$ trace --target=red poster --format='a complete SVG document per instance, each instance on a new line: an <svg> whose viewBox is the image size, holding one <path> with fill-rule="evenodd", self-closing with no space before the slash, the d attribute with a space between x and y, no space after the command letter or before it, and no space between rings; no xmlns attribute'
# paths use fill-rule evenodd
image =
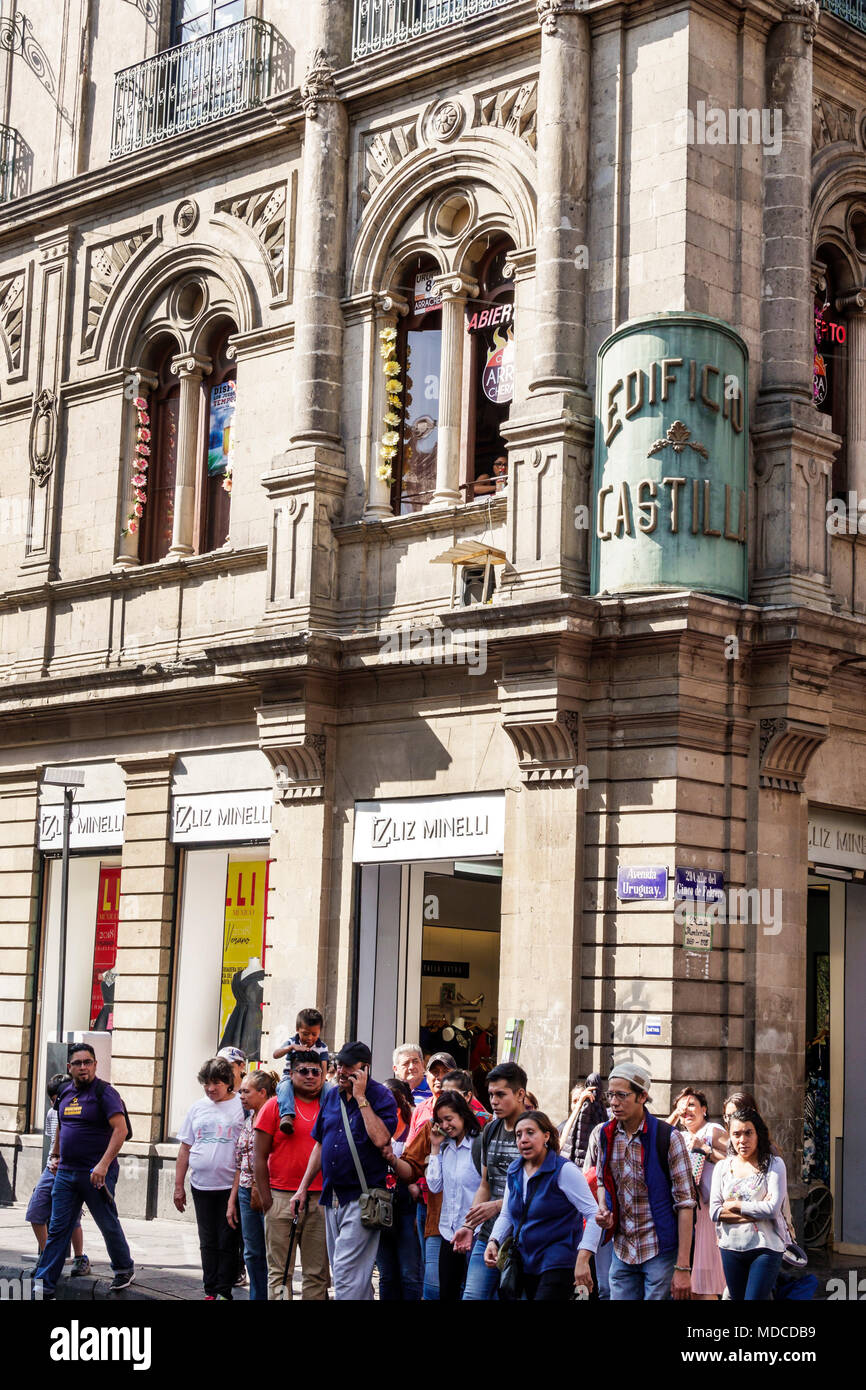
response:
<svg viewBox="0 0 866 1390"><path fill-rule="evenodd" d="M121 868L101 866L99 875L90 1017L90 1027L98 1031L110 1030L112 1025L115 980L114 967L116 961Z"/></svg>

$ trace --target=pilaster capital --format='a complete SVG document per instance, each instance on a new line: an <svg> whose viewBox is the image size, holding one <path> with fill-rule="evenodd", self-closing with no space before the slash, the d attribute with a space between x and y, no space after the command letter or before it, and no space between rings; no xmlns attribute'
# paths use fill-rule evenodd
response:
<svg viewBox="0 0 866 1390"><path fill-rule="evenodd" d="M127 787L170 786L176 752L160 752L150 754L136 754L114 759L125 775Z"/></svg>
<svg viewBox="0 0 866 1390"><path fill-rule="evenodd" d="M558 32L558 20L565 15L581 13L585 11L586 7L585 0L537 0L537 11L540 27L545 34L554 35Z"/></svg>
<svg viewBox="0 0 866 1390"><path fill-rule="evenodd" d="M786 0L786 7L784 15L784 21L802 23L805 27L805 42L811 44L817 31L820 15L820 7L819 0Z"/></svg>
<svg viewBox="0 0 866 1390"><path fill-rule="evenodd" d="M210 358L192 353L182 353L172 359L170 365L171 372L181 378L193 378L200 379L212 370L212 362Z"/></svg>
<svg viewBox="0 0 866 1390"><path fill-rule="evenodd" d="M381 316L388 317L405 317L409 312L409 304L406 298L393 291L388 291L374 296L376 312Z"/></svg>
<svg viewBox="0 0 866 1390"><path fill-rule="evenodd" d="M761 718L760 723L760 757L759 782L762 787L798 792L802 792L811 759L827 738L828 730L824 727L786 718Z"/></svg>
<svg viewBox="0 0 866 1390"><path fill-rule="evenodd" d="M260 747L273 768L276 798L284 804L296 800L318 800L324 795L326 768L327 739L323 728L312 727L309 713L305 705L272 704L259 707L256 711Z"/></svg>
<svg viewBox="0 0 866 1390"><path fill-rule="evenodd" d="M324 102L336 102L338 98L334 78L334 73L325 50L318 47L313 54L300 86L301 101L307 118L311 120L317 119L320 104Z"/></svg>
<svg viewBox="0 0 866 1390"><path fill-rule="evenodd" d="M507 255L503 267L503 277L517 283L534 275L536 266L536 247L529 247L510 251Z"/></svg>
<svg viewBox="0 0 866 1390"><path fill-rule="evenodd" d="M432 287L440 296L443 302L448 301L464 301L468 298L478 297L479 289L478 282L472 277L455 271L432 278Z"/></svg>
<svg viewBox="0 0 866 1390"><path fill-rule="evenodd" d="M838 311L847 313L851 318L859 318L866 309L866 286L836 298L835 307Z"/></svg>

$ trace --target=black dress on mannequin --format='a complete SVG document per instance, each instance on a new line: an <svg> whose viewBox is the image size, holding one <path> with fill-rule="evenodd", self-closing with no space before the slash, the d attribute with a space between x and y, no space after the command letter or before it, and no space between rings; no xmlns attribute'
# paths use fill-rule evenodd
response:
<svg viewBox="0 0 866 1390"><path fill-rule="evenodd" d="M264 970L260 968L246 974L241 970L236 971L231 980L231 987L236 1003L226 1023L218 1048L233 1046L241 1049L248 1059L258 1059L261 1039L263 987Z"/></svg>

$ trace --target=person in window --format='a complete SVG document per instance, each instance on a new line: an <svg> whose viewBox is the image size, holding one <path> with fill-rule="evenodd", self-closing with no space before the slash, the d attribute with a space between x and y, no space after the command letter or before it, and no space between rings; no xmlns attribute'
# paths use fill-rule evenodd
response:
<svg viewBox="0 0 866 1390"><path fill-rule="evenodd" d="M507 472L508 466L507 457L501 455L494 460L492 473L482 473L475 479L474 488L474 493L476 497L484 495L503 492L507 486Z"/></svg>

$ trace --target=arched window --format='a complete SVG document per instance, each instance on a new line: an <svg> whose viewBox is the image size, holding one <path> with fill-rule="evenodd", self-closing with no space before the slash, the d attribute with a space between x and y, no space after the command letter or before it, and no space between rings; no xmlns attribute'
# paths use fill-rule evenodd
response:
<svg viewBox="0 0 866 1390"><path fill-rule="evenodd" d="M504 266L513 246L509 240L497 239L485 254L478 268L479 295L466 306L467 346L467 386L469 398L466 402L468 478L466 491L468 498L501 490L505 485L506 446L500 428L509 416L514 389L514 282L504 276Z"/></svg>
<svg viewBox="0 0 866 1390"><path fill-rule="evenodd" d="M237 395L236 366L227 354L229 334L234 331L233 325L224 328L214 342L210 354L213 364L211 372L204 383L206 393L205 450L200 495L199 524L196 549L202 554L217 549L227 542L229 536L232 442Z"/></svg>
<svg viewBox="0 0 866 1390"><path fill-rule="evenodd" d="M441 272L431 257L419 257L406 268L401 277L401 288L409 302L409 316L399 325L398 352L403 386L399 450L392 491L392 508L398 515L416 511L431 502L436 482L439 412L442 317L439 298L433 289L433 279Z"/></svg>
<svg viewBox="0 0 866 1390"><path fill-rule="evenodd" d="M172 545L175 493L177 479L180 385L177 376L171 372L171 363L179 349L173 339L162 343L155 354L154 365L157 381L150 398L151 436L151 455L147 486L147 499L142 517L139 556L141 563L147 564L163 559Z"/></svg>
<svg viewBox="0 0 866 1390"><path fill-rule="evenodd" d="M838 251L832 245L819 249L819 260L825 267L823 281L819 281L814 303L815 349L813 379L813 395L817 409L831 418L833 432L840 435L843 441L833 465L832 492L839 496L846 491L847 467L848 355L847 346L848 328L844 315L837 310L836 304L846 278Z"/></svg>

